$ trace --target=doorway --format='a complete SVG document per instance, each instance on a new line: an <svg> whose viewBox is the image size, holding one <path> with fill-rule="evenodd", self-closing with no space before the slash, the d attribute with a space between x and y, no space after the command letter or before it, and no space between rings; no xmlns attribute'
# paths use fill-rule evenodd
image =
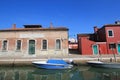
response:
<svg viewBox="0 0 120 80"><path fill-rule="evenodd" d="M29 40L29 54L35 54L35 40Z"/></svg>
<svg viewBox="0 0 120 80"><path fill-rule="evenodd" d="M93 52L94 55L98 55L99 54L98 45L94 45L92 46Z"/></svg>
<svg viewBox="0 0 120 80"><path fill-rule="evenodd" d="M120 44L117 44L117 51L120 56Z"/></svg>

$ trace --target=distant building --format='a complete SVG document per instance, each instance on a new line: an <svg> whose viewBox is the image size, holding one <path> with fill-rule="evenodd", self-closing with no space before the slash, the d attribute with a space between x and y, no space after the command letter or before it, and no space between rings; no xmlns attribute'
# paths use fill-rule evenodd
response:
<svg viewBox="0 0 120 80"><path fill-rule="evenodd" d="M69 41L69 49L78 49L78 46L77 39L73 38L70 38Z"/></svg>
<svg viewBox="0 0 120 80"><path fill-rule="evenodd" d="M78 49L80 54L85 55L92 55L107 54L120 54L120 36L119 38L120 34L120 21L116 21L118 22L115 22L115 24L110 24L104 25L104 26L100 28L96 27L94 27L94 33L90 34L79 34L77 35L78 41Z"/></svg>
<svg viewBox="0 0 120 80"><path fill-rule="evenodd" d="M69 53L72 54L77 54L78 52L78 44L77 39L74 38L70 38L69 41Z"/></svg>
<svg viewBox="0 0 120 80"><path fill-rule="evenodd" d="M0 30L0 55L3 56L9 56L26 57L38 56L45 55L47 56L52 55L50 56L55 55L67 55L68 53L68 28L62 27L54 27L44 28L40 25L24 25L24 28L16 28L16 24L15 23L11 29Z"/></svg>

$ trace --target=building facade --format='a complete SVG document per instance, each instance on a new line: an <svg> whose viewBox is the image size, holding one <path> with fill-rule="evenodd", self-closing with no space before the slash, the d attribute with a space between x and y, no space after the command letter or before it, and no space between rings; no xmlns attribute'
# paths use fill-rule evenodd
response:
<svg viewBox="0 0 120 80"><path fill-rule="evenodd" d="M77 51L78 47L77 39L73 38L70 38L69 41L69 49L76 49Z"/></svg>
<svg viewBox="0 0 120 80"><path fill-rule="evenodd" d="M47 56L58 55L56 56L63 55L68 55L68 28L62 27L54 27L44 28L40 25L24 25L24 28L16 28L16 24L15 23L11 29L0 30L0 55L3 56L11 56L22 57L43 56L41 55L46 56Z"/></svg>
<svg viewBox="0 0 120 80"><path fill-rule="evenodd" d="M70 38L69 41L69 53L72 54L78 54L78 44L77 39L73 38Z"/></svg>
<svg viewBox="0 0 120 80"><path fill-rule="evenodd" d="M119 56L120 52L120 22L118 21L116 22L114 23L116 24L109 24L102 26L104 27L99 28L95 26L94 29L94 33L90 34L79 34L77 35L78 41L78 45L79 53L83 55L92 55L107 54L118 54Z"/></svg>

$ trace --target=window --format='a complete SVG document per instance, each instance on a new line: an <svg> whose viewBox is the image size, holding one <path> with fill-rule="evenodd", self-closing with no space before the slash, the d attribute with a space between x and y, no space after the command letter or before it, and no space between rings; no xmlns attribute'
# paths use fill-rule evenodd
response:
<svg viewBox="0 0 120 80"><path fill-rule="evenodd" d="M16 50L21 50L21 40L17 40Z"/></svg>
<svg viewBox="0 0 120 80"><path fill-rule="evenodd" d="M47 48L47 40L43 40L42 43L42 49L46 50Z"/></svg>
<svg viewBox="0 0 120 80"><path fill-rule="evenodd" d="M109 49L115 49L116 47L115 43L111 44L109 44Z"/></svg>
<svg viewBox="0 0 120 80"><path fill-rule="evenodd" d="M5 40L3 41L2 50L5 50L6 52L7 48L7 40Z"/></svg>
<svg viewBox="0 0 120 80"><path fill-rule="evenodd" d="M111 37L113 37L113 31L111 30L108 31L108 36Z"/></svg>
<svg viewBox="0 0 120 80"><path fill-rule="evenodd" d="M58 38L56 41L56 49L61 49L61 42Z"/></svg>

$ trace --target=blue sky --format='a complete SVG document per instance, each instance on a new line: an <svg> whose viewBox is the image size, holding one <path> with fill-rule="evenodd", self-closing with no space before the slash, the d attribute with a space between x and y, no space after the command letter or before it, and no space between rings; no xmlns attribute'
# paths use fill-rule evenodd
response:
<svg viewBox="0 0 120 80"><path fill-rule="evenodd" d="M11 28L12 24L16 23L18 28L23 28L23 25L26 24L40 24L44 26L42 27L49 27L50 23L52 22L54 27L59 26L63 26L69 28L69 33L70 37L75 37L73 36L79 33L93 33L93 27L96 26L101 27L105 24L115 24L113 23L117 20L120 20L120 8L119 3L120 5L120 0L0 0L0 29L4 29Z"/></svg>

